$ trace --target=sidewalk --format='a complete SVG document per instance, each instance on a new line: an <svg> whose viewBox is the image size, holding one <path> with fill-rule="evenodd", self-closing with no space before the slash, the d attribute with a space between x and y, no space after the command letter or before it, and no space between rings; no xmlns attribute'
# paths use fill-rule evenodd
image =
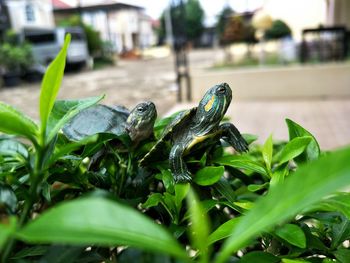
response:
<svg viewBox="0 0 350 263"><path fill-rule="evenodd" d="M243 133L249 133L257 135L259 138L258 142L263 143L268 137L272 133L274 140L288 140L288 130L284 120L288 118L298 123L313 134L318 141L322 150L328 150L333 149L350 144L350 97L342 99L308 100L287 100L283 101L279 100L249 101L233 101L230 106L226 114L238 129ZM188 109L194 106L194 104L179 104L170 110L168 114L184 109Z"/></svg>

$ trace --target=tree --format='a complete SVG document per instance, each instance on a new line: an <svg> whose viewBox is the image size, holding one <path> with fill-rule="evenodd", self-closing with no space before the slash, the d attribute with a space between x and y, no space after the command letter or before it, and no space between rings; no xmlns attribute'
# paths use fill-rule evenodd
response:
<svg viewBox="0 0 350 263"><path fill-rule="evenodd" d="M234 14L234 10L229 6L228 5L224 7L220 13L217 18L216 29L218 36L221 40L222 35L224 34L225 28L229 18Z"/></svg>
<svg viewBox="0 0 350 263"><path fill-rule="evenodd" d="M178 3L171 6L170 9L172 25L173 33L175 38L185 38L191 41L195 40L199 38L203 32L204 28L203 22L204 18L204 11L201 6L198 0L188 0L184 3L181 1ZM165 14L166 10L164 10L160 18L160 26L158 30L158 36L160 44L164 41L166 33L165 18Z"/></svg>
<svg viewBox="0 0 350 263"><path fill-rule="evenodd" d="M230 48L227 48L230 44L235 43L243 42L247 44L247 57L251 57L251 48L257 41L255 34L255 30L251 23L251 15L234 15L234 13L230 7L225 7L222 11L218 17L217 27L216 25L220 43L224 47L225 53L225 58L228 63L232 62L232 56Z"/></svg>
<svg viewBox="0 0 350 263"><path fill-rule="evenodd" d="M185 7L186 17L186 34L189 40L195 40L199 38L202 34L204 29L203 22L204 16L204 12L198 0L188 0L186 3Z"/></svg>
<svg viewBox="0 0 350 263"><path fill-rule="evenodd" d="M289 36L293 33L292 32L290 28L284 21L280 20L276 20L274 21L273 22L272 27L265 32L265 38L269 40L278 39L280 39L284 37Z"/></svg>

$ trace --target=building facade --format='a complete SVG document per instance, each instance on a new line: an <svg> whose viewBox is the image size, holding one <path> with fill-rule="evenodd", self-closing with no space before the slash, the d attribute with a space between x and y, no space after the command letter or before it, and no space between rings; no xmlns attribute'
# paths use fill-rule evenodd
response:
<svg viewBox="0 0 350 263"><path fill-rule="evenodd" d="M36 28L41 29L54 28L55 26L53 13L53 9L52 5L51 0L4 0L3 3L7 10L9 21L10 28L16 32L19 32L25 28Z"/></svg>
<svg viewBox="0 0 350 263"><path fill-rule="evenodd" d="M84 2L80 2L81 5L76 5L69 8L65 7L54 7L54 13L57 21L58 20L71 15L78 14L82 17L83 22L91 26L100 33L102 40L110 43L114 51L121 52L137 49L142 49L150 46L156 43L155 33L153 31L151 18L145 14L142 7L121 3L114 1L95 1L94 5L84 5Z"/></svg>

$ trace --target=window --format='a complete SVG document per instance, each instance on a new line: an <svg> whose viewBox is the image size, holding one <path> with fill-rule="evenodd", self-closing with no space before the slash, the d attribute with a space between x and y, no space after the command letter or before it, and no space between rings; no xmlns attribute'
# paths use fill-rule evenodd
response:
<svg viewBox="0 0 350 263"><path fill-rule="evenodd" d="M51 32L46 33L37 33L29 34L31 33L25 34L25 40L33 44L42 44L54 42L56 38L55 37L55 33L53 32Z"/></svg>
<svg viewBox="0 0 350 263"><path fill-rule="evenodd" d="M32 4L26 4L25 9L26 20L29 22L34 22L35 20L35 15L34 8Z"/></svg>

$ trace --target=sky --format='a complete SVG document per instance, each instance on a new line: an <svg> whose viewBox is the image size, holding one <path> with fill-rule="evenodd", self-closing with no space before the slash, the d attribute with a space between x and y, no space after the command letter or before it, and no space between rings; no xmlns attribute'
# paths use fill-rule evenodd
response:
<svg viewBox="0 0 350 263"><path fill-rule="evenodd" d="M199 0L203 9L204 9L206 15L205 22L206 25L212 25L215 23L217 14L221 11L225 4L229 4L236 12L241 12L255 9L260 7L265 0ZM163 11L172 0L119 0L118 2L128 3L131 4L141 6L145 8L145 12L153 18L158 19ZM65 2L73 5L77 3L78 0L62 0ZM87 3L98 2L98 0L79 0L83 3Z"/></svg>

